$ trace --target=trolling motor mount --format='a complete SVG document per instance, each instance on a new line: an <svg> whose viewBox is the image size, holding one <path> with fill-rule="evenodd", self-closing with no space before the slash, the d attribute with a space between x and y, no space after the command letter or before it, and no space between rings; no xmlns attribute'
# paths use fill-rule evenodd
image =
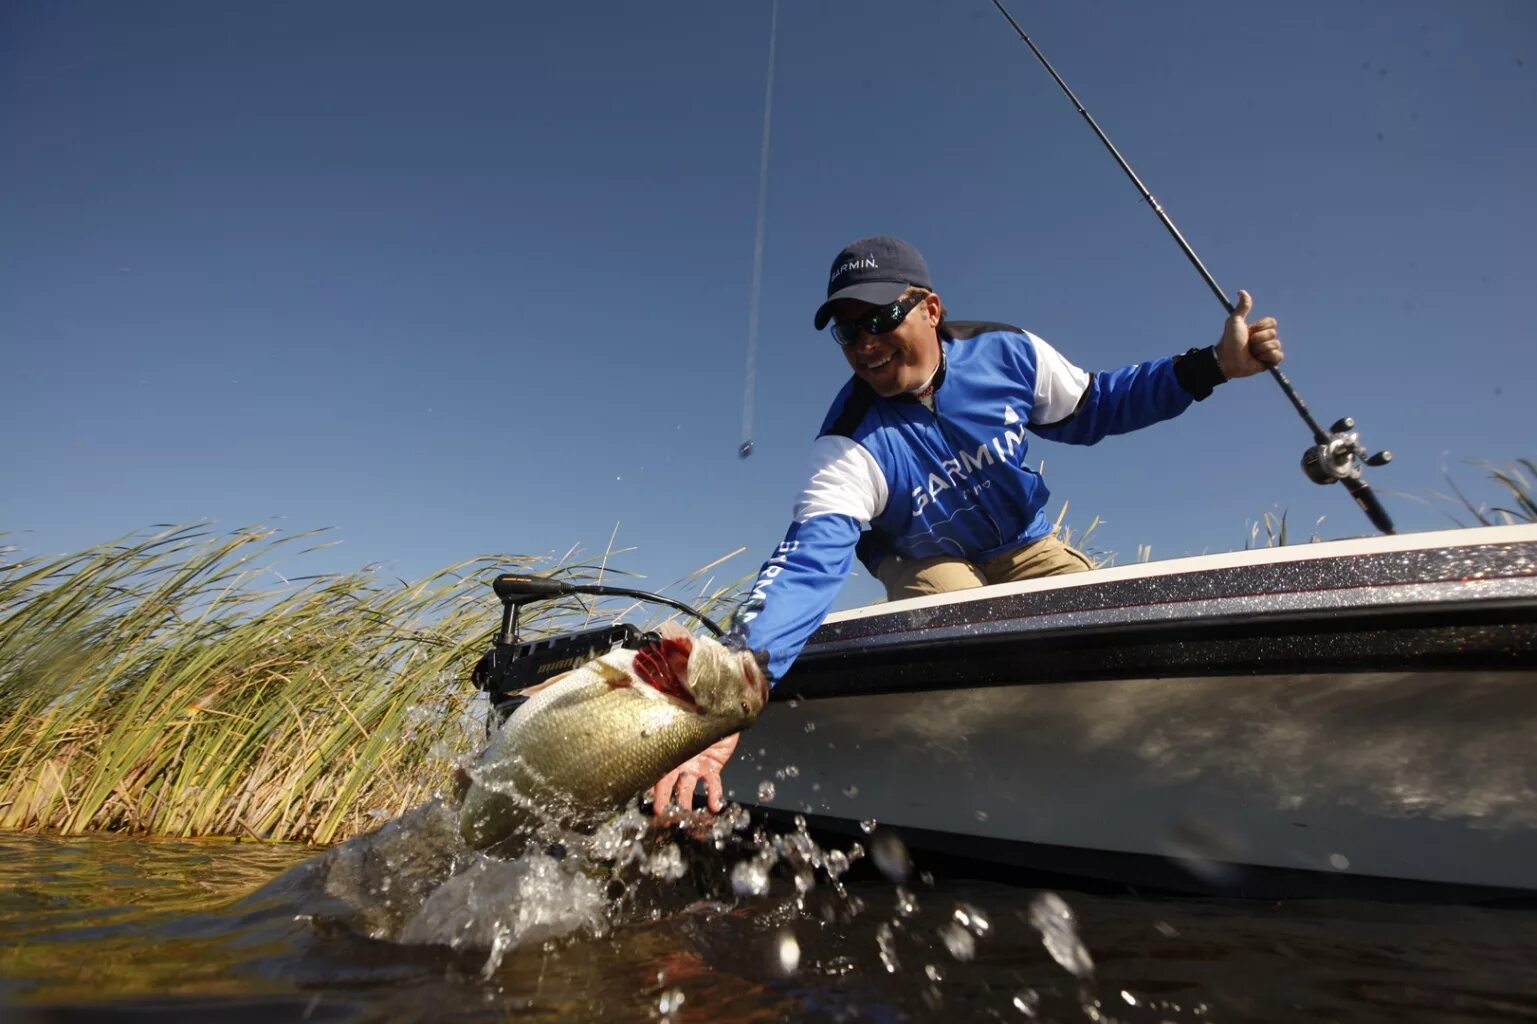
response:
<svg viewBox="0 0 1537 1024"><path fill-rule="evenodd" d="M724 636L723 628L691 606L650 592L591 584L578 584L545 576L501 574L491 584L503 607L502 625L493 647L484 654L470 674L476 688L487 692L491 704L487 732L494 729L527 699L526 690L619 648L637 649L657 638L657 634L645 632L630 624L620 623L526 641L517 636L520 607L535 601L575 595L624 596L671 606L691 615L718 636Z"/></svg>
<svg viewBox="0 0 1537 1024"><path fill-rule="evenodd" d="M1360 480L1362 464L1381 467L1393 460L1390 450L1368 455L1366 447L1360 442L1353 418L1343 417L1332 425L1328 439L1305 450L1301 462L1303 471L1313 482L1322 485L1348 480Z"/></svg>

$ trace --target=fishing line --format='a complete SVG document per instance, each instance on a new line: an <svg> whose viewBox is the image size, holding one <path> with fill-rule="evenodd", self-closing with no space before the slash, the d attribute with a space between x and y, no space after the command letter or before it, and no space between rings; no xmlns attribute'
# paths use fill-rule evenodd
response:
<svg viewBox="0 0 1537 1024"><path fill-rule="evenodd" d="M1341 482L1372 523L1384 534L1395 533L1391 519L1362 476L1362 465L1384 465L1392 459L1391 453L1384 451L1370 456L1353 431L1356 423L1348 417L1338 420L1328 433L1319 425L1287 377L1274 365L1268 371L1311 431L1316 444L1303 453L1302 467L1309 478L1320 484ZM1051 76L1132 182L1229 315L1237 310L1175 224L1096 121L1041 51L999 0L990 0Z"/></svg>
<svg viewBox="0 0 1537 1024"><path fill-rule="evenodd" d="M758 332L766 217L766 196L770 146L778 0L772 0L771 17L757 201L757 218L749 308L741 441L738 451L739 458L745 459L751 455L755 446L753 435L756 354Z"/></svg>

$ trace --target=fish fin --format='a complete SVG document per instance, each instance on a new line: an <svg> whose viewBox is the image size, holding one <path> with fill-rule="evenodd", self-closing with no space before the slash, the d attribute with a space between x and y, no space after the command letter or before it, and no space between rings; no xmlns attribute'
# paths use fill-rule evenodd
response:
<svg viewBox="0 0 1537 1024"><path fill-rule="evenodd" d="M688 660L694 645L693 637L673 623L663 623L659 639L638 649L633 664L636 674L658 691L692 705L697 703L687 684Z"/></svg>

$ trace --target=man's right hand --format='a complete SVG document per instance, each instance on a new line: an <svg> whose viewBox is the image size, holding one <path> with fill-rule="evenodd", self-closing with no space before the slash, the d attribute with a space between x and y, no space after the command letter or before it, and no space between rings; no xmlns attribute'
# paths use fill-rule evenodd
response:
<svg viewBox="0 0 1537 1024"><path fill-rule="evenodd" d="M1230 380L1250 376L1280 365L1284 358L1277 322L1273 317L1266 317L1251 324L1246 321L1253 308L1252 298L1247 291L1239 290L1237 307L1225 322L1222 337L1215 349L1216 357L1225 377Z"/></svg>

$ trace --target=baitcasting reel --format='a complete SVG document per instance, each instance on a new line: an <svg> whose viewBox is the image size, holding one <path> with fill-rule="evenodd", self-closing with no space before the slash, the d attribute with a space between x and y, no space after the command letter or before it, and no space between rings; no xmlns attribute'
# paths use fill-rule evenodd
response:
<svg viewBox="0 0 1537 1024"><path fill-rule="evenodd" d="M1356 434L1354 418L1345 417L1333 423L1328 440L1309 448L1304 452L1301 463L1303 470L1311 481L1323 485L1348 480L1360 480L1361 463L1373 466L1384 466L1392 460L1392 454L1388 450L1369 455Z"/></svg>

